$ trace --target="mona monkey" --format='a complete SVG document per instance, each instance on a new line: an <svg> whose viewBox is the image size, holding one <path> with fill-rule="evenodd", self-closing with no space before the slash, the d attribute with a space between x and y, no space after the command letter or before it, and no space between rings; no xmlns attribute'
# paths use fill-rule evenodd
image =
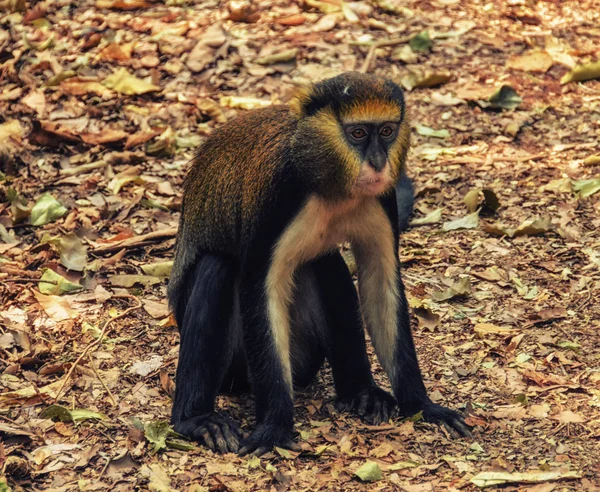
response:
<svg viewBox="0 0 600 492"><path fill-rule="evenodd" d="M293 440L293 389L305 387L313 380L326 358L330 364L340 408L354 412L370 423L379 424L397 415L410 416L422 410L424 420L443 424L454 434L469 435L469 429L458 412L433 403L427 395L412 338L408 308L399 268L398 245L398 210L394 188L402 175L409 146L409 129L402 90L393 82L367 74L345 73L302 90L290 105L279 105L252 111L219 128L200 146L184 184L183 204L173 269L167 294L181 334L172 422L175 430L217 451L262 454L276 446L298 450ZM256 428L246 439L227 416L215 413L216 394L250 388L255 396ZM371 372L365 341L365 324L379 360L391 382L393 396L376 385ZM337 245L349 241L356 259L358 274L358 293Z"/></svg>

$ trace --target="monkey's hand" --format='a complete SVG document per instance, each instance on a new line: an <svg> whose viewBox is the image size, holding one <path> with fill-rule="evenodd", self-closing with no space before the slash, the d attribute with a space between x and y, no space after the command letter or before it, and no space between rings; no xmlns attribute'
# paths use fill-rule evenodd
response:
<svg viewBox="0 0 600 492"><path fill-rule="evenodd" d="M274 446L287 449L294 451L301 451L300 446L292 440L290 429L285 429L268 424L260 424L251 435L240 443L239 455L243 456L250 454L256 456L260 456L272 450Z"/></svg>
<svg viewBox="0 0 600 492"><path fill-rule="evenodd" d="M378 425L389 420L398 414L397 404L395 398L391 395L375 385L361 390L353 396L339 398L337 406L342 411L348 411L357 414L366 422L373 425Z"/></svg>
<svg viewBox="0 0 600 492"><path fill-rule="evenodd" d="M174 431L197 441L213 451L221 453L236 452L239 450L239 446L242 436L237 426L227 417L215 414L210 414L202 416L196 416L175 424Z"/></svg>
<svg viewBox="0 0 600 492"><path fill-rule="evenodd" d="M423 414L423 419L428 422L436 423L443 426L454 438L461 437L472 437L471 432L462 415L456 411L428 401L422 408Z"/></svg>

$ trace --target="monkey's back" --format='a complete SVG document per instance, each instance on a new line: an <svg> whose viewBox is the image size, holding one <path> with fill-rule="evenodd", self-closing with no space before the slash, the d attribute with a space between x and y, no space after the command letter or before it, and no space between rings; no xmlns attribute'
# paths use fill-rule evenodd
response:
<svg viewBox="0 0 600 492"><path fill-rule="evenodd" d="M298 120L290 113L288 106L280 105L253 111L236 118L214 132L199 148L193 161L184 185L183 209L178 243L184 245L187 252L191 249L208 253L221 253L238 256L244 241L251 232L257 217L277 188L276 183L289 163L290 140ZM190 261L177 254L175 263Z"/></svg>

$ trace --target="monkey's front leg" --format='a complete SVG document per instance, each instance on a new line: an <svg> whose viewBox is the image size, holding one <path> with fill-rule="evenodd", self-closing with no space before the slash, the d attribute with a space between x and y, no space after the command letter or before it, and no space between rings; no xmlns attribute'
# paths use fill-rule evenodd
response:
<svg viewBox="0 0 600 492"><path fill-rule="evenodd" d="M398 312L396 341L390 376L392 382L393 390L399 405L400 411L407 416L423 411L423 417L425 421L441 424L449 430L451 434L463 436L471 436L471 432L460 414L453 410L434 403L430 399L427 394L419 367L417 356L412 336L408 306L399 270L397 270L398 294Z"/></svg>
<svg viewBox="0 0 600 492"><path fill-rule="evenodd" d="M292 441L293 423L293 392L291 366L289 350L289 317L286 300L286 285L276 285L268 281L269 266L265 265L264 268L253 266L254 273L243 279L241 286L241 309L244 328L244 341L255 398L257 426L250 436L241 442L239 454L244 455L251 453L259 456L269 451L275 446L291 449L299 450L299 446Z"/></svg>
<svg viewBox="0 0 600 492"><path fill-rule="evenodd" d="M377 355L392 384L393 391L401 413L407 417L423 410L423 418L427 421L440 423L460 435L470 435L469 430L460 414L452 410L433 403L428 396L421 374L411 332L409 313L399 268L397 234L391 226L397 219L397 214L392 214L386 219L381 209L375 209L372 220L381 227L376 241L370 235L358 241L353 250L357 260L361 305L368 330ZM396 211L394 202L392 211Z"/></svg>

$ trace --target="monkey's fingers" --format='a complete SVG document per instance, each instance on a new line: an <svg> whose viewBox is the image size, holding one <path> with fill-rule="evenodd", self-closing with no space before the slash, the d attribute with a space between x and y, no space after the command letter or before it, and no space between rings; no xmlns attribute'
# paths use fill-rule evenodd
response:
<svg viewBox="0 0 600 492"><path fill-rule="evenodd" d="M446 427L447 426L454 430L454 432L458 434L459 437L469 437L469 438L473 437L472 433L468 426L464 422L461 418L455 418L450 422L446 423Z"/></svg>
<svg viewBox="0 0 600 492"><path fill-rule="evenodd" d="M212 451L215 451L216 449L215 443L210 433L205 427L198 429L196 435L196 439L202 442L206 447Z"/></svg>
<svg viewBox="0 0 600 492"><path fill-rule="evenodd" d="M215 423L208 423L207 426L213 439L215 446L220 453L226 453L230 451L227 441L221 428ZM224 428L228 428L225 424Z"/></svg>
<svg viewBox="0 0 600 492"><path fill-rule="evenodd" d="M452 437L472 437L471 432L460 413L436 404L429 402L423 407L423 416L425 421L441 424L448 430Z"/></svg>

